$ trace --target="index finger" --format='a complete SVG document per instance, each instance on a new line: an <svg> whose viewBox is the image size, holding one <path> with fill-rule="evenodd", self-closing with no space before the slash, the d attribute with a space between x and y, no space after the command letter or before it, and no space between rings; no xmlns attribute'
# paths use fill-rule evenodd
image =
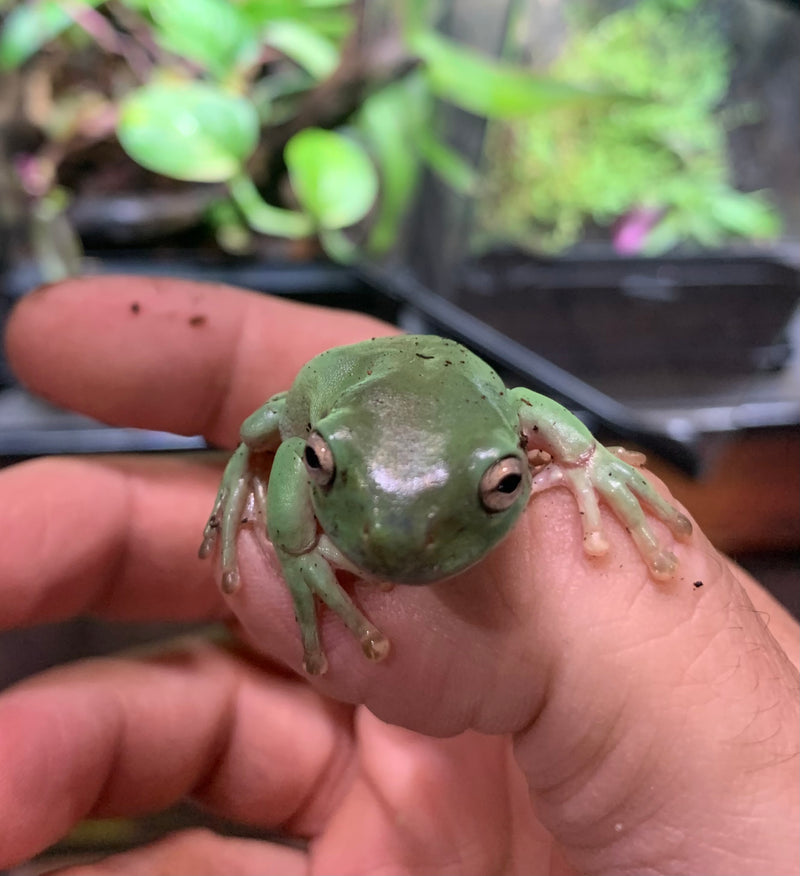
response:
<svg viewBox="0 0 800 876"><path fill-rule="evenodd" d="M102 276L72 279L42 288L24 298L13 312L7 328L6 349L13 370L31 390L57 404L80 411L108 423L206 436L213 444L234 444L241 420L272 395L288 388L298 369L313 356L331 347L397 331L383 322L361 314L331 310L214 284L150 277Z"/></svg>

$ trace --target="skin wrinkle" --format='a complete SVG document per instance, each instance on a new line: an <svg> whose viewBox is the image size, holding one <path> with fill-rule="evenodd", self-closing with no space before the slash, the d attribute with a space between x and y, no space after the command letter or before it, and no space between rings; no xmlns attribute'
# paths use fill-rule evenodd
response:
<svg viewBox="0 0 800 876"><path fill-rule="evenodd" d="M379 780L376 781L369 770L365 770L362 759L355 773L352 784L342 798L356 792L358 783L363 785L369 792L371 806L377 806L382 810L385 822L394 825L397 833L400 833L401 821L396 818L396 808L390 804L386 794L381 790L381 784ZM319 872L319 867L314 860L317 855L318 843L315 839L309 845L309 870L315 872ZM383 868L379 865L373 863L373 872L380 872ZM385 866L398 866L397 862L390 859ZM354 724L359 723L355 717ZM391 851L387 849L387 855Z"/></svg>
<svg viewBox="0 0 800 876"><path fill-rule="evenodd" d="M506 755L503 763L506 775L505 788L506 792L503 797L504 807L504 816L502 820L503 825L507 825L507 832L499 851L504 852L499 859L497 866L491 871L498 873L509 873L514 871L516 859L513 837L522 833L515 825L515 807L512 800L515 784L512 769L514 762L513 757Z"/></svg>
<svg viewBox="0 0 800 876"><path fill-rule="evenodd" d="M85 610L104 616L107 606L115 604L115 595L120 583L125 577L123 573L131 557L131 543L134 529L130 526L116 527L111 563L107 574L99 577L95 592L87 600ZM135 512L135 481L131 472L117 469L115 473L123 486L124 496L121 513L126 520L140 519Z"/></svg>
<svg viewBox="0 0 800 876"><path fill-rule="evenodd" d="M509 755L509 747L504 748L503 765L507 778L504 784L505 792L502 796L504 807L503 817L499 820L504 830L502 841L497 843L496 849L498 857L496 863L490 867L484 867L484 872L499 873L507 873L516 872L516 858L513 840L515 833L512 826L514 811L512 796L515 787L514 779L509 768L514 761ZM473 855L472 860L479 860L481 855ZM455 872L463 873L469 871L463 869ZM477 837L473 838L477 842Z"/></svg>
<svg viewBox="0 0 800 876"><path fill-rule="evenodd" d="M229 756L240 718L238 703L242 687L245 681L244 677L237 677L235 684L226 698L229 706L220 710L217 730L212 735L207 756L208 764L206 770L198 778L187 792L189 797L201 802L205 802L210 788L223 769Z"/></svg>
<svg viewBox="0 0 800 876"><path fill-rule="evenodd" d="M594 821L601 824L603 820L616 822L622 820L627 826L631 825L630 815L626 815L624 819L619 817L615 809L611 809L596 817ZM654 763L647 766L650 762L646 753L637 752L636 762L653 771L663 768L663 763ZM648 807L646 818L639 819L643 822L649 821L652 825L664 807L664 802L660 800L653 810ZM629 784L635 788L645 788L648 784L653 785L652 781L648 782L644 774L627 780ZM675 775L665 777L661 776L656 784L657 787L668 786L674 782ZM603 780L602 778L584 782L584 786L589 789L596 783L602 786ZM599 755L595 754L595 756L589 759L589 770ZM651 747L656 744L652 739L649 746ZM558 800L555 805L560 806L562 801ZM624 807L626 803L618 803L618 806ZM619 715L617 721L624 723ZM562 838L567 839L562 832ZM640 808L638 812L644 814ZM604 844L601 839L600 846ZM620 712L624 709L622 705Z"/></svg>
<svg viewBox="0 0 800 876"><path fill-rule="evenodd" d="M332 812L340 805L341 801L349 792L358 774L357 766L358 762L354 755L355 721L355 710L349 710L348 732L344 736L348 743L346 747L340 744L341 739L331 746L329 753L313 781L309 783L306 793L300 800L289 817L284 820L283 825L288 831L296 830L295 825L307 822L322 824L328 821ZM306 828L305 835L311 837L316 831ZM320 799L328 801L326 807L320 807Z"/></svg>
<svg viewBox="0 0 800 876"><path fill-rule="evenodd" d="M114 705L113 713L116 717L116 726L112 735L114 755L106 769L102 785L94 805L88 814L103 816L119 815L120 809L120 790L114 786L120 773L125 774L126 765L123 753L129 749L126 740L136 735L136 728L129 725L128 720L131 690L126 684L121 694L116 688L110 688L111 701ZM130 655L111 658L97 658L83 663L87 666L94 664L101 676L124 664L130 670L138 661L151 671L164 672L176 667L181 675L189 671L194 675L208 663L207 644L202 638L187 636L176 640L173 644L178 650L155 653L150 656L138 656ZM168 805L192 790L190 785L180 790L172 793L162 801L162 805ZM208 750L203 759L210 759L219 732L216 728L210 735ZM225 708L219 708L219 722L224 725L232 710ZM151 799L145 806L135 807L140 811L151 811L155 805ZM126 797L122 807L126 812L131 813L131 801ZM133 694L134 698L139 692L134 689Z"/></svg>
<svg viewBox="0 0 800 876"><path fill-rule="evenodd" d="M76 612L85 610L90 603L92 596L79 588L75 591L81 595L81 601L76 604L70 604L66 611L62 609L54 613L50 605L54 591L69 592L68 580L60 577L53 579L50 589L33 586L24 589L35 597L20 608L16 607L16 614L11 618L6 618L3 627L28 626L38 623L59 621ZM61 511L53 507L53 498L46 492L42 496L41 513L44 532L41 538L44 543L37 547L35 555L38 563L52 555L61 556L61 543L53 539L51 533L57 530L56 520ZM20 471L29 472L35 469L42 470L57 464L48 458L31 460L20 464L18 468L8 470L13 474ZM90 569L98 565L103 566L105 553L96 555L88 554L79 557ZM84 581L97 576L88 573L87 569L81 568L80 573ZM75 467L87 465L82 461L72 460L65 464ZM21 588L17 587L14 594L17 599Z"/></svg>
<svg viewBox="0 0 800 876"><path fill-rule="evenodd" d="M116 726L112 736L113 743L101 784L95 796L94 802L86 812L82 813L81 817L114 815L116 808L109 805L114 796L113 791L113 786L123 760L125 732L124 710L117 691L114 691L116 707L114 713L116 717Z"/></svg>
<svg viewBox="0 0 800 876"><path fill-rule="evenodd" d="M506 777L506 817L502 820L509 825L508 855L496 872L502 874L513 872L511 865L537 859L544 860L549 857L549 873L561 873L564 865L551 833L537 820L535 835L530 832L530 822L523 818L522 809L515 803L514 794L529 798L529 790L514 752L513 742L510 738L505 751L504 765ZM545 846L546 850L546 857L543 853Z"/></svg>
<svg viewBox="0 0 800 876"><path fill-rule="evenodd" d="M613 717L606 716L603 735L598 734L589 752L584 753L582 750L590 737L591 728L574 742L569 753L563 749L560 753L563 763L570 762L576 751L580 753L579 764L569 772L560 771L558 777L547 784L538 783L529 775L529 783L539 798L555 796L557 805L564 801L555 793L560 790L565 799L573 796L573 792L567 789L568 785L578 783L586 785L580 778L585 772L593 770L595 761L599 759L602 751L606 749L620 722L624 711L624 703L621 702ZM530 721L530 729L534 730L544 710Z"/></svg>

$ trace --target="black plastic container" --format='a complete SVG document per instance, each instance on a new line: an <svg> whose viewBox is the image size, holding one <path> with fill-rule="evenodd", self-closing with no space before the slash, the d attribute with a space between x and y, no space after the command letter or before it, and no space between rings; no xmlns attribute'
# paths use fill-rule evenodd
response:
<svg viewBox="0 0 800 876"><path fill-rule="evenodd" d="M542 260L516 250L502 250L465 263L454 286L452 300L471 313L573 374L586 378L629 371L687 371L722 374L742 374L781 367L791 351L784 329L800 297L800 270L771 255L710 254L701 256L645 258L565 258Z"/></svg>

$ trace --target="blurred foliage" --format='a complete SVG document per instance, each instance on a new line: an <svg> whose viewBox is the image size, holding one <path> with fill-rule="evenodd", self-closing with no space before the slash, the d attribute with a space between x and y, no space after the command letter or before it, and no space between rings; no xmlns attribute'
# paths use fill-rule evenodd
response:
<svg viewBox="0 0 800 876"><path fill-rule="evenodd" d="M27 121L38 129L43 143L30 153L15 157L27 193L46 200L59 186L59 168L89 143L116 139L130 158L148 170L181 182L223 184L228 204L215 203L208 212L222 245L245 247L251 231L290 238L317 237L330 255L341 260L356 256L356 241L374 253L385 251L394 242L422 167L426 165L462 192L475 188L475 170L437 133L435 99L440 99L489 118L532 117L563 106L586 107L599 99L596 93L496 61L439 34L429 19L429 4L414 1L379 4L383 31L373 45L370 38L371 3L332 0L33 0L5 4L0 43L0 70L18 70L40 83L38 109L29 109Z"/></svg>
<svg viewBox="0 0 800 876"><path fill-rule="evenodd" d="M590 223L613 228L615 245L622 251L656 254L686 241L709 247L731 238L770 239L780 232L780 221L762 193L742 194L730 185L726 147L726 113L719 110L729 85L729 54L712 15L696 0L642 0L596 19L597 4L586 4L581 15L572 6L571 32L549 75L589 87L617 89L637 99L605 107L587 104L553 108L547 115L493 124L487 139L487 174L478 212L482 240L509 239L541 251L559 250L577 242Z"/></svg>

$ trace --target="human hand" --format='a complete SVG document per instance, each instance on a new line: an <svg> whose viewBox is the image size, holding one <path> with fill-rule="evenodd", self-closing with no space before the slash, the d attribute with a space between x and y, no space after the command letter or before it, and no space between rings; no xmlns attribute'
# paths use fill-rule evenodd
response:
<svg viewBox="0 0 800 876"><path fill-rule="evenodd" d="M797 873L798 640L796 624L776 602L697 534L675 548L681 564L674 582L653 583L624 530L606 513L610 552L604 561L586 558L573 499L558 488L535 498L512 535L480 564L456 579L427 587L398 587L389 593L358 585L357 600L393 643L392 655L381 665L364 661L357 644L328 612L320 624L331 671L319 680L297 677L301 654L289 596L253 533L241 537L242 587L234 620L215 583L213 565L196 559L197 543L220 476L205 456L39 460L0 471L0 500L6 512L0 535L1 625L5 629L87 613L123 619L225 619L237 627L243 643L234 647L196 636L153 652L89 661L52 670L12 688L0 697L0 868L25 859L60 837L81 817L140 813L159 809L186 795L231 818L310 840L304 849L198 833L180 834L105 861L80 873L607 873ZM54 286L27 297L10 320L6 349L22 380L45 397L109 422L204 435L213 443L233 447L240 421L274 392L286 388L302 363L325 348L390 331L367 317L328 312L220 287L138 278L94 278Z"/></svg>

